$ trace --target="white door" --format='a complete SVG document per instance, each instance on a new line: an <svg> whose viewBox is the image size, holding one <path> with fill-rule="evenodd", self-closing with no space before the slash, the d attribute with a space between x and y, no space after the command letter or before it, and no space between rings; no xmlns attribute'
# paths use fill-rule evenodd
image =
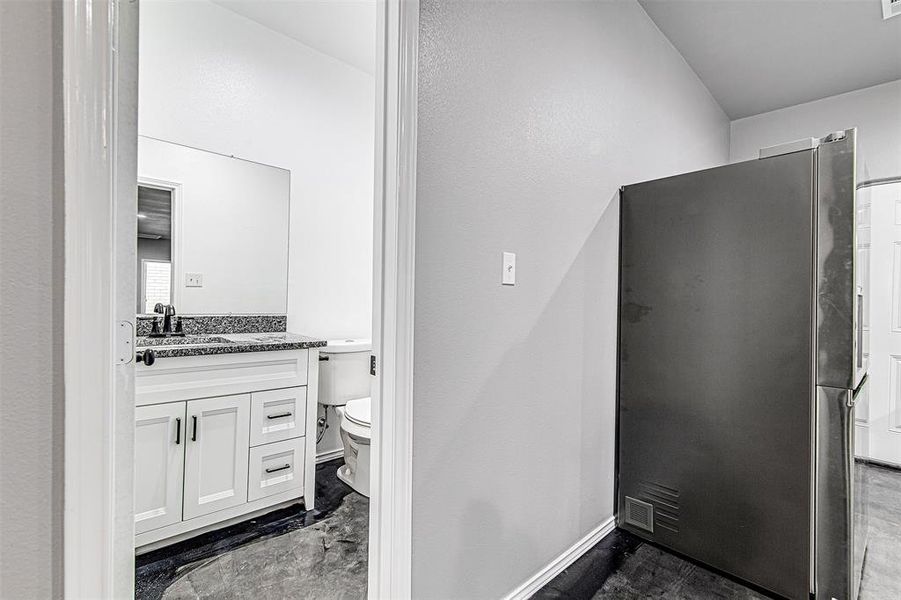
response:
<svg viewBox="0 0 901 600"><path fill-rule="evenodd" d="M135 408L135 533L141 533L179 522L182 518L182 502L185 442L184 437L185 402L168 403Z"/></svg>
<svg viewBox="0 0 901 600"><path fill-rule="evenodd" d="M245 503L247 499L249 436L250 395L245 394L187 401L184 492L184 520L189 519Z"/></svg>
<svg viewBox="0 0 901 600"><path fill-rule="evenodd" d="M135 318L136 281L137 197L138 7L137 2L116 2L109 14L117 16L117 28L114 32L115 48L111 54L116 71L113 97L116 101L114 124L108 127L116 134L112 150L103 145L103 152L110 153L115 163L114 204L113 208L115 237L113 248L115 274L111 285L115 298L115 326L118 332L125 332L130 343L117 348L125 362L119 362L115 368L114 415L111 429L115 436L113 444L115 457L113 484L115 490L112 529L112 545L103 553L112 557L112 574L103 576L113 578L108 596L118 598L134 598L134 514L142 509L135 505L135 489L128 485L140 471L140 465L133 465L133 425L136 421L134 383L135 363L133 345ZM174 486L179 495L174 514L181 518L181 483ZM66 575L79 567L66 563ZM82 143L74 152L84 154L86 143ZM79 102L88 106L82 89ZM92 233L100 218L95 214L91 220L95 222ZM99 253L90 260L102 263ZM78 6L91 7L93 2L83 2ZM88 321L90 327L91 318L82 314L80 318ZM100 562L96 555L86 560ZM103 4L94 0L92 6Z"/></svg>
<svg viewBox="0 0 901 600"><path fill-rule="evenodd" d="M853 414L855 420L854 443L854 456L866 458L870 457L869 426L868 418L869 406L869 396L872 386L871 333L871 305L874 292L870 278L872 237L871 196L869 187L857 190L856 201L856 280L858 292L863 291L862 316L858 325L862 329L861 349L868 366L869 383L860 390L863 395L857 399Z"/></svg>
<svg viewBox="0 0 901 600"><path fill-rule="evenodd" d="M871 384L869 401L858 414L857 426L866 428L868 435L868 457L878 460L901 465L901 183L869 187L871 211L871 233L869 273L871 296L869 307L870 360L869 369Z"/></svg>

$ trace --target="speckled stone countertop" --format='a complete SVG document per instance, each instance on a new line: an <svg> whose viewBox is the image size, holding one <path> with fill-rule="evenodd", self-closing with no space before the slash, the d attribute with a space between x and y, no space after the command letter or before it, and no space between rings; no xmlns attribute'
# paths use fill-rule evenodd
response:
<svg viewBox="0 0 901 600"><path fill-rule="evenodd" d="M176 319L182 318L184 332L189 335L199 335L203 334L216 335L239 333L280 332L286 332L287 318L286 314L269 314L261 313L247 314L232 313L228 314L199 314L177 315L173 319L173 327ZM154 314L136 316L136 335L145 336L151 332L153 321L156 320L161 328L163 319L162 315Z"/></svg>
<svg viewBox="0 0 901 600"><path fill-rule="evenodd" d="M256 333L235 333L208 335L189 335L179 338L160 338L138 337L136 341L137 351L151 349L157 359L172 357L179 357L254 352L307 349L326 346L327 341L302 335L285 332L260 332Z"/></svg>

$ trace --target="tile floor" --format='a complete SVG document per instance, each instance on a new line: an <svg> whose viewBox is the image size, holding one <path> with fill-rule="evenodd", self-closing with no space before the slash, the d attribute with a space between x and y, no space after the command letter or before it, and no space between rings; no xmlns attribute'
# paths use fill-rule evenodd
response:
<svg viewBox="0 0 901 600"><path fill-rule="evenodd" d="M354 600L367 598L368 524L368 501L361 495L354 493L347 496L331 516L310 526L288 532L278 536L244 545L220 555L185 567L182 574L163 592L162 600L235 599L283 600L288 599L339 599Z"/></svg>
<svg viewBox="0 0 901 600"><path fill-rule="evenodd" d="M137 600L236 599L329 599L354 600L366 598L368 537L368 500L341 483L334 474L340 460L317 466L317 510L308 513L299 505L138 557L136 573ZM716 599L761 600L769 596L661 550L624 531L615 530L532 597L536 600L633 600L653 598L672 600L705 600ZM870 535L860 600L892 600L901 598L901 472L869 464Z"/></svg>
<svg viewBox="0 0 901 600"><path fill-rule="evenodd" d="M901 600L901 471L870 465L868 474L869 536L859 600Z"/></svg>
<svg viewBox="0 0 901 600"><path fill-rule="evenodd" d="M368 500L338 480L335 473L342 459L317 465L317 509L307 512L300 504L270 513L259 518L216 531L136 557L136 600L237 599L359 599L366 598L368 546Z"/></svg>
<svg viewBox="0 0 901 600"><path fill-rule="evenodd" d="M649 598L665 598L669 600L699 600L722 599L751 600L765 599L769 596L661 550L624 531L615 530L533 596L533 600L635 600ZM865 464L868 471L868 483L870 514L869 540L859 600L901 600L901 471Z"/></svg>

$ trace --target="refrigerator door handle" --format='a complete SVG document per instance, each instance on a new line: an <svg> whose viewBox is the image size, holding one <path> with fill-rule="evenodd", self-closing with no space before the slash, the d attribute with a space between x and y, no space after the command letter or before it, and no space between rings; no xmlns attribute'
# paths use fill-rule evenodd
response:
<svg viewBox="0 0 901 600"><path fill-rule="evenodd" d="M856 331L857 357L856 355L857 369L859 370L863 368L864 348L864 326L863 322L864 304L864 296L862 288L858 286L857 291L857 306Z"/></svg>
<svg viewBox="0 0 901 600"><path fill-rule="evenodd" d="M848 408L853 409L858 402L859 393L867 382L868 378L868 374L865 374L858 385L858 387L849 394L847 394L847 401L846 401Z"/></svg>

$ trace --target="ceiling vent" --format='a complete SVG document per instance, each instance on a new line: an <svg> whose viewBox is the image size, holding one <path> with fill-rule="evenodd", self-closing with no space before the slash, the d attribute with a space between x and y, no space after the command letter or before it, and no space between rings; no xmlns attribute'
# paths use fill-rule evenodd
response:
<svg viewBox="0 0 901 600"><path fill-rule="evenodd" d="M901 0L882 0L883 11L883 15L884 19L888 19L895 16L901 15Z"/></svg>

